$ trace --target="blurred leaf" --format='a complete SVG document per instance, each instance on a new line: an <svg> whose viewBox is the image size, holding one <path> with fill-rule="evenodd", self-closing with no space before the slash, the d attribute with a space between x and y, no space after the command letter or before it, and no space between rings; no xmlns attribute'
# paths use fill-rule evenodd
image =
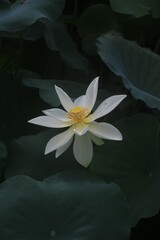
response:
<svg viewBox="0 0 160 240"><path fill-rule="evenodd" d="M106 32L112 29L117 29L118 27L117 20L115 15L109 6L107 6L103 4L95 4L97 5L93 5L84 11L84 12L79 18L76 23L77 27L79 33L82 38L82 42L83 50L86 52L90 54L96 54L96 46L95 42L97 37L101 34Z"/></svg>
<svg viewBox="0 0 160 240"><path fill-rule="evenodd" d="M109 7L103 4L95 4L97 5L93 5L85 10L82 15L78 19L76 24L78 28L78 31L81 37L86 37L89 35L97 33L103 33L107 31L113 27L116 23L114 18L115 16L114 14Z"/></svg>
<svg viewBox="0 0 160 240"><path fill-rule="evenodd" d="M142 218L150 217L156 214L160 207L160 190L159 186L160 178L160 168L158 147L159 143L159 123L157 119L148 114L141 113L129 118L127 118L117 121L115 125L119 129L123 136L123 140L120 142L112 141L108 141L102 146L97 148L90 166L90 171L102 176L109 182L113 182L119 185L124 193L125 193L129 202L129 209L132 225L134 225Z"/></svg>
<svg viewBox="0 0 160 240"><path fill-rule="evenodd" d="M17 76L20 81L24 78L25 78L25 77L29 79L32 78L37 79L41 79L41 76L39 74L32 71L30 71L25 69L21 69L17 72Z"/></svg>
<svg viewBox="0 0 160 240"><path fill-rule="evenodd" d="M47 29L45 35L46 42L48 47L53 50L57 50L59 51L62 58L66 65L72 68L80 69L86 71L87 71L88 66L87 59L86 59L78 52L77 47L75 43L70 36L67 31L66 27L60 23L55 23L54 25L48 24Z"/></svg>
<svg viewBox="0 0 160 240"><path fill-rule="evenodd" d="M89 35L82 39L82 48L84 52L85 53L89 55L97 55L97 51L96 42L97 36L98 38L100 34L91 34L93 35Z"/></svg>
<svg viewBox="0 0 160 240"><path fill-rule="evenodd" d="M60 105L60 103L59 99L55 90L55 85L59 86L59 87L63 88L63 90L67 92L70 96L75 98L77 96L82 95L83 90L85 90L85 85L82 84L69 81L57 80L50 80L32 79L24 78L23 82L26 86L39 88L40 97L52 106L56 107ZM82 94L79 94L80 93Z"/></svg>
<svg viewBox="0 0 160 240"><path fill-rule="evenodd" d="M83 168L75 161L72 151L72 147L63 154L58 158L55 158L55 152L49 153L51 154L44 155L45 147L48 141L54 136L58 134L62 130L56 129L48 130L40 133L36 135L26 136L20 138L12 141L10 148L10 152L8 164L6 168L5 177L9 178L8 177L16 175L20 175L24 174L39 180L43 180L44 178L49 176L60 171L65 170L77 168ZM38 126L35 127L38 128Z"/></svg>
<svg viewBox="0 0 160 240"><path fill-rule="evenodd" d="M152 49L156 49L156 43L159 31L160 25L160 20L155 19L150 15L146 15L139 18L128 17L128 19L123 25L123 31L125 34L125 38L129 40L133 40L140 44L142 46L148 46L152 48Z"/></svg>
<svg viewBox="0 0 160 240"><path fill-rule="evenodd" d="M132 14L138 17L143 15L147 14L147 12L152 8L144 4L145 0L120 0L122 1L116 0L110 0L111 6L113 10L121 13L128 14ZM149 0L145 1L148 2L148 1Z"/></svg>
<svg viewBox="0 0 160 240"><path fill-rule="evenodd" d="M1 238L4 239L43 240L56 238L70 240L74 239L81 240L98 240L96 239L120 240L129 239L130 229L127 215L126 202L122 194L117 186L113 184L105 184L105 182L84 172L76 171L68 171L56 175L46 179L42 182L37 181L25 176L18 176L10 178L0 186L0 209L1 215L0 226Z"/></svg>
<svg viewBox="0 0 160 240"><path fill-rule="evenodd" d="M104 35L99 38L97 46L98 46L98 53L102 59L107 65L116 75L121 76L124 84L126 88L130 90L132 95L137 99L143 100L146 104L148 106L152 108L156 108L160 109L160 84L159 80L160 72L160 57L154 53L147 49L145 49L139 46L134 42L126 40L121 37L108 35Z"/></svg>
<svg viewBox="0 0 160 240"><path fill-rule="evenodd" d="M31 72L25 71L19 71L20 76L23 80L23 82L25 86L39 88L39 93L41 98L52 106L56 107L60 105L60 103L59 99L55 90L55 85L56 85L63 89L70 97L75 99L76 98L86 93L87 85L76 82L69 81L63 80L55 80L41 79L37 79L37 75L34 75L33 73L33 77L31 76L32 74ZM108 95L107 91L103 90L100 90L99 93L99 99L103 99L108 97Z"/></svg>
<svg viewBox="0 0 160 240"><path fill-rule="evenodd" d="M66 65L72 68L80 69L84 71L88 71L88 61L78 52L77 47L75 43L70 36L66 28L63 24L55 22L59 16L63 9L65 0L52 0L50 4L48 1L40 0L37 4L35 0L26 0L22 1L18 1L9 7L7 12L7 9L2 19L2 27L1 24L1 16L0 19L0 33L2 37L21 38L27 40L36 40L41 37L44 36L47 46L51 49L59 52L62 58ZM3 12L3 7L2 10L0 8L0 13Z"/></svg>
<svg viewBox="0 0 160 240"><path fill-rule="evenodd" d="M22 30L14 32L8 31L0 31L0 36L4 38L17 38L21 40L19 41L23 40L21 39L33 41L38 39L42 37L44 35L45 31L45 26L42 22L36 21L36 22Z"/></svg>
<svg viewBox="0 0 160 240"><path fill-rule="evenodd" d="M135 17L139 17L149 13L150 12L151 12L153 17L157 18L160 17L160 1L158 0L153 0L155 1L149 0L120 0L122 1L116 0L110 0L111 6L113 9L115 11L126 14L131 14L137 16Z"/></svg>
<svg viewBox="0 0 160 240"><path fill-rule="evenodd" d="M23 30L37 21L41 22L42 23L47 24L47 22L55 22L62 12L64 5L65 1L63 0L54 0L50 1L42 0L18 0L13 4L6 4L0 8L0 29L1 31L12 32L18 32Z"/></svg>

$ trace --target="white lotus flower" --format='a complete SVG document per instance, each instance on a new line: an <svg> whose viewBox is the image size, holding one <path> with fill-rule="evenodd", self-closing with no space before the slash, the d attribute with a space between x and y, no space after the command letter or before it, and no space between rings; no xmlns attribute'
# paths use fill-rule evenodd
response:
<svg viewBox="0 0 160 240"><path fill-rule="evenodd" d="M56 150L56 157L60 156L64 151L66 151L71 144L74 137L73 152L75 157L78 162L85 167L89 165L92 159L93 155L93 148L92 141L97 145L101 145L104 143L102 139L115 140L122 140L122 136L118 129L110 124L103 122L97 123L99 122L94 121L102 117L112 111L127 95L115 95L110 97L103 101L95 111L96 112L92 112L97 96L98 86L98 77L92 81L88 87L85 95L79 97L73 101L71 99L61 88L55 86L55 89L58 95L60 101L65 110L57 108L53 108L42 112L46 115L30 119L29 123L31 123L47 127L54 128L61 128L70 127L65 131L57 135L50 139L46 146L45 153L46 154Z"/></svg>

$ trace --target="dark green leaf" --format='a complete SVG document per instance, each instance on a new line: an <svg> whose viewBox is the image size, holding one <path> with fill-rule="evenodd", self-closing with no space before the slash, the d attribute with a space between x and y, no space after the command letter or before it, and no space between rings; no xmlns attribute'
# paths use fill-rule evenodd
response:
<svg viewBox="0 0 160 240"><path fill-rule="evenodd" d="M115 12L116 11L122 13L128 14L132 14L138 17L146 14L151 8L151 7L145 4L145 1L145 0L141 1L143 0L120 0L122 1L116 0L110 0L111 6ZM147 3L149 1L147 0L146 0Z"/></svg>
<svg viewBox="0 0 160 240"><path fill-rule="evenodd" d="M109 182L114 182L118 184L126 195L128 199L129 203L130 217L133 225L135 225L139 220L141 218L151 217L157 213L160 207L160 190L159 186L160 178L160 168L158 147L159 143L159 123L157 119L147 114L137 114L135 116L118 121L115 125L121 132L123 136L123 140L121 142L111 141L107 141L104 146L98 147L94 154L93 160L90 166L90 171L103 176Z"/></svg>
<svg viewBox="0 0 160 240"><path fill-rule="evenodd" d="M52 106L56 107L60 105L60 103L59 99L55 90L55 85L56 85L62 88L70 97L74 99L77 98L82 95L85 94L87 87L85 84L82 84L75 81L75 82L70 81L60 80L37 79L37 74L36 76L33 72L33 76L32 73L27 71L19 71L20 78L23 78L23 82L25 86L39 88L40 97ZM103 90L100 90L99 93L99 99L103 99L108 97L108 95L107 91Z"/></svg>
<svg viewBox="0 0 160 240"><path fill-rule="evenodd" d="M110 30L113 29L118 29L118 26L115 15L109 6L107 6L103 4L95 4L90 7L84 11L84 12L79 18L76 23L78 30L79 33L82 38L82 46L84 51L90 54L94 53L95 55L96 51L96 39L100 34L105 33Z"/></svg>
<svg viewBox="0 0 160 240"><path fill-rule="evenodd" d="M136 99L140 99L144 101L146 105L152 108L156 108L160 109L160 84L159 80L160 72L160 57L151 51L147 49L143 48L139 46L134 42L126 40L121 37L114 36L108 35L103 35L98 40L98 50L99 54L102 59L107 65L116 75L121 76L124 84L131 92L131 93Z"/></svg>
<svg viewBox="0 0 160 240"><path fill-rule="evenodd" d="M125 240L129 239L130 229L127 215L126 202L122 194L117 186L113 184L105 184L105 182L84 172L74 171L70 171L61 173L46 179L42 182L37 181L25 176L18 176L10 178L0 186L0 210L1 214L0 227L1 239L26 240L49 240L53 239L78 240L107 240Z"/></svg>
<svg viewBox="0 0 160 240"><path fill-rule="evenodd" d="M109 7L103 4L95 4L97 5L93 5L84 11L84 12L79 18L77 21L77 25L79 33L81 37L86 37L89 35L95 34L98 33L103 33L107 31L112 28L116 24L113 13Z"/></svg>
<svg viewBox="0 0 160 240"><path fill-rule="evenodd" d="M13 4L5 4L5 6L1 8L0 9L0 29L1 31L12 32L16 32L21 31L25 29L29 26L35 23L38 21L42 23L47 24L47 22L55 22L62 12L64 5L65 1L63 0L54 0L50 1L42 0L18 0Z"/></svg>
<svg viewBox="0 0 160 240"><path fill-rule="evenodd" d="M39 88L40 92L39 92L41 98L52 106L59 106L60 104L60 103L59 99L55 90L55 85L59 86L59 87L63 88L63 90L67 92L70 96L71 97L75 98L83 94L86 86L82 84L74 82L69 81L57 80L45 80L37 79L29 78L31 79L25 78L23 81L24 85L31 87L34 87Z"/></svg>
<svg viewBox="0 0 160 240"><path fill-rule="evenodd" d="M66 28L65 25L63 25L59 23L55 23L54 25L48 24L47 29L45 35L46 42L48 46L50 49L59 51L62 58L66 65L72 68L79 69L86 71L87 71L87 64L88 66L87 59L86 59L78 52L76 44L74 42L68 33Z"/></svg>
<svg viewBox="0 0 160 240"><path fill-rule="evenodd" d="M160 1L158 0L153 0L155 1L149 0L120 0L122 1L116 0L110 0L111 6L115 12L116 11L122 13L136 15L134 16L139 17L147 14L150 12L151 12L153 17L158 18L160 17Z"/></svg>
<svg viewBox="0 0 160 240"><path fill-rule="evenodd" d="M42 179L60 171L65 170L77 168L82 168L76 161L73 156L72 147L59 157L55 159L55 151L47 155L44 155L45 147L47 143L51 138L60 133L60 129L53 129L55 130L50 130L42 132L36 135L25 136L13 141L10 148L10 158L8 164L6 168L5 177L9 178L8 177L21 174L20 175L24 174L34 178L42 180ZM38 128L37 126L34 127Z"/></svg>

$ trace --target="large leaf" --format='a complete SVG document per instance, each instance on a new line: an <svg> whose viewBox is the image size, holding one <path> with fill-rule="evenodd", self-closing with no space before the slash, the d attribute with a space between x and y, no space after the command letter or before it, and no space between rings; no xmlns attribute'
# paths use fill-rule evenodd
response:
<svg viewBox="0 0 160 240"><path fill-rule="evenodd" d="M85 85L82 84L69 81L55 80L50 80L46 79L46 80L39 79L35 79L31 78L32 79L25 78L23 81L24 85L31 87L34 87L39 88L40 97L45 101L50 104L50 105L55 107L60 105L60 103L59 99L55 90L55 85L59 86L60 87L64 90L71 96L74 98L78 97L80 94L81 96L85 89Z"/></svg>
<svg viewBox="0 0 160 240"><path fill-rule="evenodd" d="M26 240L44 240L48 239L83 240L96 240L100 239L117 240L125 240L129 239L129 232L130 232L125 200L121 192L117 186L113 184L107 184L103 181L87 174L83 172L72 171L70 172L64 172L46 179L42 182L37 181L25 176L18 176L10 178L0 186L0 210L1 214L0 223L0 227L1 239Z"/></svg>
<svg viewBox="0 0 160 240"><path fill-rule="evenodd" d="M122 1L116 0L110 0L111 6L115 12L116 11L122 13L128 14L132 14L136 16L137 17L142 16L149 13L150 10L152 12L152 16L156 18L160 17L160 1L158 0L153 0L155 1L149 0L120 0Z"/></svg>
<svg viewBox="0 0 160 240"><path fill-rule="evenodd" d="M113 12L114 11L111 11L110 7L103 4L95 4L85 10L81 16L78 19L76 23L77 27L78 27L78 31L81 37L86 37L89 35L104 33L105 32L112 28L116 25L115 16Z"/></svg>
<svg viewBox="0 0 160 240"><path fill-rule="evenodd" d="M115 126L120 130L123 136L122 142L108 141L102 147L98 147L94 154L93 160L90 166L90 171L105 177L107 181L117 183L125 194L129 202L130 217L133 225L134 225L138 222L140 218L150 217L156 214L160 207L160 189L159 185L160 179L160 167L158 147L159 143L159 123L157 119L147 114L138 114L132 117L120 120Z"/></svg>
<svg viewBox="0 0 160 240"><path fill-rule="evenodd" d="M47 22L48 21L53 23L59 17L62 12L64 6L65 0L54 0L50 1L42 0L18 0L13 4L3 4L0 9L0 31L12 32L16 32L21 31L25 29L29 26L32 25L38 21L46 24Z"/></svg>
<svg viewBox="0 0 160 240"><path fill-rule="evenodd" d="M96 38L103 33L105 33L110 30L113 29L117 29L118 27L116 14L114 13L110 7L103 4L95 4L85 10L81 16L78 19L76 23L77 27L79 33L82 38L82 47L84 51L90 54L96 54Z"/></svg>
<svg viewBox="0 0 160 240"><path fill-rule="evenodd" d="M60 105L60 103L59 99L55 90L55 85L56 85L62 88L70 97L74 99L77 98L82 95L85 94L87 87L87 85L76 82L63 80L42 79L38 79L38 75L35 74L31 72L23 70L19 71L19 78L22 78L25 86L39 88L39 93L41 98L52 106L56 107ZM99 92L98 97L99 99L103 99L108 97L108 94L106 90L102 90L102 88Z"/></svg>
<svg viewBox="0 0 160 240"><path fill-rule="evenodd" d="M156 108L160 109L160 80L159 82L160 74L160 57L151 51L147 49L143 48L139 46L134 42L126 40L121 37L107 35L103 35L98 40L98 50L99 54L102 59L107 65L116 75L121 76L124 84L131 92L131 93L136 99L140 99L144 101L146 105L152 108Z"/></svg>
<svg viewBox="0 0 160 240"><path fill-rule="evenodd" d="M59 51L62 58L67 65L72 68L81 69L87 72L88 63L86 59L78 52L76 45L68 33L67 30L63 24L55 22L62 12L64 6L65 0L48 0L50 1L42 0L18 0L13 4L1 3L0 8L0 32L1 36L26 39L27 40L35 40L43 36L45 38L47 46L51 49L55 51Z"/></svg>
<svg viewBox="0 0 160 240"><path fill-rule="evenodd" d="M55 152L49 153L51 154L44 155L45 148L48 141L54 136L61 132L59 129L55 129L51 130L48 130L35 135L24 136L16 140L12 141L9 152L10 152L9 159L6 169L5 174L6 179L11 176L20 175L24 174L31 177L35 179L42 180L46 177L63 170L73 169L78 168L82 168L76 161L73 156L72 147L64 153L59 157L55 159ZM33 127L38 128L38 125ZM42 127L39 128L42 129Z"/></svg>
<svg viewBox="0 0 160 240"><path fill-rule="evenodd" d="M87 59L86 59L78 52L77 47L75 43L72 39L68 33L66 28L65 25L64 25L60 23L55 23L54 25L52 24L48 24L47 27L45 34L46 43L47 45L50 49L59 51L62 58L66 65L72 68L79 69L86 71L87 71L87 64L88 66Z"/></svg>

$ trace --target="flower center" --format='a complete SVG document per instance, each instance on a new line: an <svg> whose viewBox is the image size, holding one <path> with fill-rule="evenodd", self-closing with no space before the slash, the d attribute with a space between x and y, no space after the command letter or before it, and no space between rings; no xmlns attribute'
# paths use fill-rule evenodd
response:
<svg viewBox="0 0 160 240"><path fill-rule="evenodd" d="M84 121L85 123L85 118L89 115L90 111L88 108L83 108L80 106L75 106L77 107L73 107L68 113L68 119L69 117L74 124L77 123L82 122Z"/></svg>

